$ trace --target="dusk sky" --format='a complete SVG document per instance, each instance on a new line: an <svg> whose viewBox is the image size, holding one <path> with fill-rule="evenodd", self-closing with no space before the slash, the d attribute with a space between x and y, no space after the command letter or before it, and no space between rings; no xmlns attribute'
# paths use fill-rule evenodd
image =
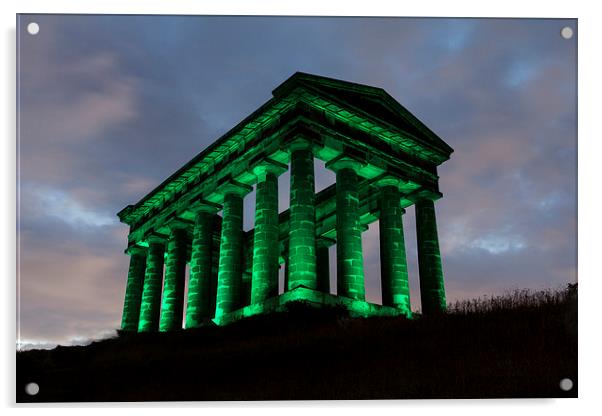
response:
<svg viewBox="0 0 602 416"><path fill-rule="evenodd" d="M20 332L22 341L64 343L101 336L119 327L129 260L124 253L129 228L117 220L116 212L137 201L271 97L271 91L296 70L383 88L456 150L439 169L441 200L435 202L448 302L524 288L557 288L576 281L576 170L577 146L576 69L577 39L564 40L559 33L567 25L576 30L576 20L430 19L410 18L356 18L21 15L18 29L20 165L20 267ZM378 223L373 223L363 237L367 300L380 303ZM404 222L413 310L420 309L414 211L409 207ZM334 175L316 160L316 190L334 183ZM288 173L280 176L280 211L288 208ZM254 196L245 198L245 229L253 228ZM36 36L26 33L28 22L39 22L40 30ZM331 249L331 274L334 278L335 249Z"/></svg>

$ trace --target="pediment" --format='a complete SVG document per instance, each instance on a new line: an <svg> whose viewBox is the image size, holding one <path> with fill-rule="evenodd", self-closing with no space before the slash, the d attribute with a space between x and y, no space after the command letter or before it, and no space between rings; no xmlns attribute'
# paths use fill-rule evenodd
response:
<svg viewBox="0 0 602 416"><path fill-rule="evenodd" d="M298 86L304 86L329 98L353 107L371 117L384 122L402 131L415 138L436 148L448 157L453 151L453 149L384 90L380 88L310 74L297 72L273 91L274 97L279 97Z"/></svg>

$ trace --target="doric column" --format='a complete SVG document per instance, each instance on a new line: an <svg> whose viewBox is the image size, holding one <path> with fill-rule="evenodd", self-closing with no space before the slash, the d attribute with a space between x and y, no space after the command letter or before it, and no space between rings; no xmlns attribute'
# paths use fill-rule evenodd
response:
<svg viewBox="0 0 602 416"><path fill-rule="evenodd" d="M278 295L279 245L278 191L278 175L286 171L288 166L268 160L254 168L253 172L257 177L255 219L253 254L252 277L251 303L261 302L271 297Z"/></svg>
<svg viewBox="0 0 602 416"><path fill-rule="evenodd" d="M289 249L288 280L288 291L300 286L304 286L313 289L317 288L315 233L315 194L314 171L314 156L310 141L303 139L297 139L290 144L291 156L290 190Z"/></svg>
<svg viewBox="0 0 602 416"><path fill-rule="evenodd" d="M215 318L220 318L223 314L231 312L239 308L240 304L242 280L243 210L243 198L252 188L242 184L234 183L224 184L221 190L224 195L222 217L222 223L218 277L218 281Z"/></svg>
<svg viewBox="0 0 602 416"><path fill-rule="evenodd" d="M405 211L400 205L401 197L397 180L390 178L376 183L380 186L379 205L380 210L379 225L380 253L382 300L383 305L396 307L410 316L411 312L406 253L402 217Z"/></svg>
<svg viewBox="0 0 602 416"><path fill-rule="evenodd" d="M419 268L421 298L422 310L423 314L430 314L444 311L446 307L445 291L439 246L435 212L433 199L425 198L415 202L417 235L417 241Z"/></svg>
<svg viewBox="0 0 602 416"><path fill-rule="evenodd" d="M163 280L163 274L165 247L165 241L164 237L152 236L148 240L149 246L147 252L146 264L139 323L138 332L150 332L157 331L159 327L159 322L161 302L161 295Z"/></svg>
<svg viewBox="0 0 602 416"><path fill-rule="evenodd" d="M321 237L316 240L317 286L317 290L326 293L330 293L330 276L329 271L330 267L329 260L329 247L336 242L327 238Z"/></svg>
<svg viewBox="0 0 602 416"><path fill-rule="evenodd" d="M161 311L159 330L162 332L178 330L182 330L185 279L187 244L187 230L188 224L176 221L170 224L171 234L168 244L167 258L165 268L165 275Z"/></svg>
<svg viewBox="0 0 602 416"><path fill-rule="evenodd" d="M287 292L289 289L288 290L289 269L289 262L290 264L289 256L289 252L288 248L289 244L289 240L284 241L284 253L283 251L284 259L284 275L283 292Z"/></svg>
<svg viewBox="0 0 602 416"><path fill-rule="evenodd" d="M194 208L196 214L195 219L195 223L191 245L191 254L189 278L185 324L185 328L197 328L205 321L209 320L212 316L213 312L211 308L212 304L211 294L213 237L215 215L219 207L212 204L201 204Z"/></svg>
<svg viewBox="0 0 602 416"><path fill-rule="evenodd" d="M140 310L146 263L146 255L145 248L138 246L132 246L126 251L130 256L130 260L125 295L124 305L121 326L122 331L131 331L136 332L138 328L140 314Z"/></svg>
<svg viewBox="0 0 602 416"><path fill-rule="evenodd" d="M337 246L337 294L343 296L359 300L365 300L365 292L362 247L362 232L363 228L360 224L358 185L359 181L357 171L361 166L359 162L347 157L340 157L328 163L326 167L336 172L336 224Z"/></svg>
<svg viewBox="0 0 602 416"><path fill-rule="evenodd" d="M222 217L216 214L214 217L214 226L217 227L214 231L214 238L212 242L212 261L211 278L210 301L210 317L213 318L215 317L218 281L219 259L221 239L221 225ZM217 238L216 238L215 234L218 234Z"/></svg>

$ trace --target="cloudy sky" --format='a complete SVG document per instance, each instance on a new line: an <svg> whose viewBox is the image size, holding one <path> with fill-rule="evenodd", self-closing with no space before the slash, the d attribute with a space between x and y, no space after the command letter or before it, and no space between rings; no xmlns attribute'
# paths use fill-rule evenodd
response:
<svg viewBox="0 0 602 416"><path fill-rule="evenodd" d="M439 171L443 199L436 203L448 301L493 294L520 288L556 288L576 279L576 39L566 40L559 35L563 26L577 27L574 20L292 18L23 15L18 29L20 165L20 295L19 328L22 341L66 343L102 335L119 326L128 264L124 251L129 227L119 223L115 214L127 204L131 205L272 96L270 91L297 70L384 88L456 150ZM368 300L380 301L377 222L363 236ZM413 309L420 308L413 209L407 209L405 228ZM335 177L316 162L316 189L331 185ZM288 176L281 176L280 210L288 208ZM245 199L245 229L252 228L253 195ZM41 25L38 35L28 35L25 26L33 20ZM334 273L334 248L330 253Z"/></svg>

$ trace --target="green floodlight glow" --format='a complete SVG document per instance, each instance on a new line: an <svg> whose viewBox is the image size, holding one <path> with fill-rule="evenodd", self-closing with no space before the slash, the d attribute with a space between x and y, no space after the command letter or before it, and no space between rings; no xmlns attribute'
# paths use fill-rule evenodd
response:
<svg viewBox="0 0 602 416"><path fill-rule="evenodd" d="M215 317L219 318L223 314L231 312L239 307L241 297L242 277L242 238L243 216L243 198L240 194L232 193L228 193L224 197L221 243L219 262L216 307Z"/></svg>
<svg viewBox="0 0 602 416"><path fill-rule="evenodd" d="M303 139L291 144L291 175L290 198L290 231L289 242L288 291L302 285L313 289L317 287L316 270L315 212L314 163L314 159L311 144Z"/></svg>
<svg viewBox="0 0 602 416"><path fill-rule="evenodd" d="M278 178L274 172L260 171L256 191L255 230L254 229L251 303L260 302L278 294L278 259L279 255L278 238L279 227L278 222Z"/></svg>
<svg viewBox="0 0 602 416"><path fill-rule="evenodd" d="M155 240L149 243L145 272L144 282L140 312L138 331L143 333L158 330L162 286L163 280L164 253L165 247L164 242Z"/></svg>
<svg viewBox="0 0 602 416"><path fill-rule="evenodd" d="M182 228L174 228L168 244L167 258L165 272L159 329L162 332L171 331L182 328L186 259L186 229Z"/></svg>
<svg viewBox="0 0 602 416"><path fill-rule="evenodd" d="M143 249L138 248L130 251L130 259L123 313L122 318L121 329L125 331L137 331L139 322L140 311L145 269L146 255Z"/></svg>
<svg viewBox="0 0 602 416"><path fill-rule="evenodd" d="M293 302L302 302L307 305L315 308L334 307L342 306L349 312L350 316L363 318L376 317L405 316L407 319L413 316L397 308L381 305L334 295L303 287L298 287L279 295L281 296L271 298L263 302L249 305L227 314L215 318L214 322L219 325L225 325L238 320L261 314L286 311L286 306Z"/></svg>
<svg viewBox="0 0 602 416"><path fill-rule="evenodd" d="M400 205L401 196L397 186L389 184L380 188L380 217L379 222L380 244L382 299L383 305L393 306L402 310L407 314L411 313L410 297L402 217L404 211Z"/></svg>
<svg viewBox="0 0 602 416"><path fill-rule="evenodd" d="M338 105L321 98L318 96L307 91L303 91L300 95L303 100L309 104L327 113L332 117L364 131L375 135L381 138L382 140L395 146L402 146L406 152L422 159L431 160L431 159L440 160L439 154L424 147L420 147L416 145L416 141L409 137L408 132L404 135L381 128L373 121L345 110Z"/></svg>
<svg viewBox="0 0 602 416"><path fill-rule="evenodd" d="M200 211L196 217L195 224L191 246L191 257L189 278L187 307L185 328L194 328L199 327L204 320L208 319L212 316L212 312L210 308L212 303L210 298L211 294L212 264L212 249L214 212L216 208L212 208L205 211Z"/></svg>
<svg viewBox="0 0 602 416"><path fill-rule="evenodd" d="M260 313L283 310L287 302L302 301L315 306L343 306L355 316L412 316L403 224L404 208L415 203L422 310L427 314L445 311L445 292L433 199L439 198L437 166L448 159L453 150L381 89L304 74L294 76L274 91L274 97L184 166L135 205L129 205L118 214L121 220L130 225L127 253L131 255L121 326L126 331L172 331L182 328L186 261L191 261L185 328L198 328L211 319L220 325ZM366 303L361 232L379 218L382 305ZM315 196L314 157L324 160L327 168L336 171L336 184ZM278 177L286 168L290 159L290 208L282 214L278 213ZM243 199L256 183L255 229L243 233ZM328 246L337 246L337 296L330 294ZM285 293L278 296L278 270L281 257L285 264Z"/></svg>
<svg viewBox="0 0 602 416"><path fill-rule="evenodd" d="M359 199L359 179L357 173L363 165L355 159L345 156L334 159L327 163L326 167L335 171L336 175L336 227L337 249L337 294L359 300L365 300L365 292L362 247L362 233L365 229L360 222Z"/></svg>

